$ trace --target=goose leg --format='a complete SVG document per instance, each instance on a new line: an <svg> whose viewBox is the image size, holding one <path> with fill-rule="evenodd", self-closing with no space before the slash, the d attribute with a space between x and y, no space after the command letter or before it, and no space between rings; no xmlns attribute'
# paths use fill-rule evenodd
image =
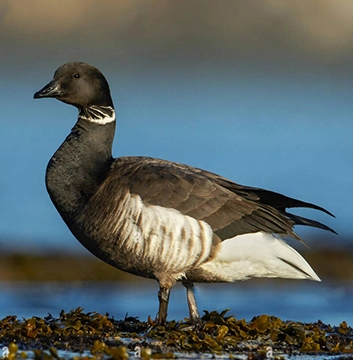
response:
<svg viewBox="0 0 353 360"><path fill-rule="evenodd" d="M189 310L190 317L190 321L194 323L195 324L199 324L201 321L194 294L194 286L192 282L190 281L184 281L181 283L185 286L186 290L187 299Z"/></svg>
<svg viewBox="0 0 353 360"><path fill-rule="evenodd" d="M165 325L166 323L168 306L170 293L170 288L164 287L160 284L160 289L158 293L159 303L159 309L156 321L158 324Z"/></svg>

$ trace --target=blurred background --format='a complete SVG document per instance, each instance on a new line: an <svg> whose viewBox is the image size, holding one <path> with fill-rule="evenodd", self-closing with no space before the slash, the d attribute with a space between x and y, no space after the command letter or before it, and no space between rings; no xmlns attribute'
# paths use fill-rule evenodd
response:
<svg viewBox="0 0 353 360"><path fill-rule="evenodd" d="M98 67L108 79L117 113L117 127L113 155L147 155L189 164L215 172L242 184L265 188L323 206L337 217L311 211L298 211L305 216L311 216L337 230L339 236L313 229L297 228L311 248L309 252L300 244L295 244L297 249L306 255L319 275L327 280L326 285L291 282L286 291L294 302L300 294L316 308L319 300L328 306L334 304L341 313L322 309L321 314L330 311L332 316L323 320L337 322L352 314L351 280L353 265L352 239L353 171L353 3L345 0L299 0L290 2L277 0L199 0L157 1L78 0L44 1L2 0L0 4L0 97L1 101L0 160L0 284L2 291L0 302L0 317L12 313L23 316L37 314L41 316L56 309L81 306L98 311L110 311L119 316L127 311L144 319L157 310L156 284L136 278L117 293L114 307L111 301L112 294L105 296L107 302L89 302L93 295L87 295L99 281L128 280L120 272L96 260L73 238L51 203L45 189L44 179L47 162L69 132L77 117L77 110L55 100L33 101L33 94L50 81L56 68L68 61L83 61ZM229 294L216 306L238 308L239 292L245 297L239 316L278 311L279 307L273 301L273 292L283 290L283 282L266 282L227 286ZM151 302L145 310L139 303L131 309L131 300L143 286L155 286L156 291L148 291ZM269 292L268 309L260 301L257 308L245 308L258 286ZM172 304L171 313L180 318L187 315L186 305L183 301ZM54 286L75 280L69 291L82 291L60 300L57 296L68 292ZM210 303L203 303L205 309L212 310L216 287L210 286ZM44 281L47 291L28 285L28 281ZM298 312L288 314L290 304L277 316L298 317ZM323 300L325 294L336 297ZM87 288L87 281L96 281ZM308 311L302 317L309 319ZM102 287L97 292L99 300ZM200 292L206 291L202 284Z"/></svg>

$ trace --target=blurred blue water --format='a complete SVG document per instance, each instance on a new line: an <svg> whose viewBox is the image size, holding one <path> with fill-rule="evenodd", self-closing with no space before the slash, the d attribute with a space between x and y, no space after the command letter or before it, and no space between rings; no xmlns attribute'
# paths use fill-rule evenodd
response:
<svg viewBox="0 0 353 360"><path fill-rule="evenodd" d="M200 312L205 309L209 311L216 310L220 312L227 308L231 309L228 314L240 319L250 320L255 316L263 314L273 315L285 320L312 322L319 320L332 325L338 325L343 321L347 321L350 326L353 322L353 294L350 284L340 283L318 283L298 281L289 281L281 283L269 280L255 283L251 282L231 284L197 284L196 289L196 295ZM146 321L148 316L155 317L158 307L157 293L158 287L156 282L142 280L138 283L41 283L1 282L0 313L0 319L8 315L15 315L26 318L34 316L44 317L50 313L57 317L62 309L66 311L79 307L83 307L85 312L96 311L103 314L107 312L116 319L122 319L127 315L137 317L142 321ZM181 320L189 316L184 288L179 284L172 289L168 314L169 320Z"/></svg>
<svg viewBox="0 0 353 360"><path fill-rule="evenodd" d="M234 74L215 73L208 76L156 77L152 75L144 75L106 73L110 83L118 118L114 155L147 155L185 163L217 172L239 183L266 188L321 205L335 214L337 218L333 219L324 214L307 212L301 214L310 215L334 228L342 235L351 235L353 194L352 190L353 168L353 120L352 85L345 81L321 77L287 75L282 77L251 76L236 78ZM0 96L2 100L0 143L0 246L4 249L9 246L24 249L55 247L81 251L81 247L73 238L57 214L46 193L44 182L45 167L50 157L69 132L77 117L77 110L55 100L32 100L33 93L49 81L53 73L43 72L39 77L22 81L15 79L0 85ZM306 229L298 231L304 235L310 232Z"/></svg>

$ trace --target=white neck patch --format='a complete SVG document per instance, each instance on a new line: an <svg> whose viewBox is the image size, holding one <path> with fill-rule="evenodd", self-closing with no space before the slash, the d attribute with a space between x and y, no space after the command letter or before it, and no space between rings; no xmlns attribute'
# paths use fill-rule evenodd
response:
<svg viewBox="0 0 353 360"><path fill-rule="evenodd" d="M79 114L79 118L91 122L101 125L104 125L108 123L114 122L116 119L115 111L114 111L113 107L109 106L97 106L93 105L82 109Z"/></svg>

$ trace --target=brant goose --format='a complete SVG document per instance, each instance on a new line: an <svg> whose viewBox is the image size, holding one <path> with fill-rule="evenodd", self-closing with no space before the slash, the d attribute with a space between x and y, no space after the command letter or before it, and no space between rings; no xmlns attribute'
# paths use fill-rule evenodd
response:
<svg viewBox="0 0 353 360"><path fill-rule="evenodd" d="M182 164L148 157L112 157L112 146L115 129L115 114L108 83L103 75L97 68L81 62L71 62L59 67L50 83L34 94L34 98L55 98L78 108L78 120L68 136L50 160L46 172L46 185L51 199L59 213L75 237L94 255L116 268L140 276L157 280L159 285L159 309L156 321L165 325L170 291L176 281L181 281L186 288L190 319L194 324L200 320L193 289L193 282L229 282L257 277L278 277L283 278L321 280L299 253L281 239L287 236L303 241L293 230L293 225L305 225L335 232L324 224L287 212L287 208L300 207L316 209L334 216L322 207L263 189L239 185L217 174Z"/></svg>

